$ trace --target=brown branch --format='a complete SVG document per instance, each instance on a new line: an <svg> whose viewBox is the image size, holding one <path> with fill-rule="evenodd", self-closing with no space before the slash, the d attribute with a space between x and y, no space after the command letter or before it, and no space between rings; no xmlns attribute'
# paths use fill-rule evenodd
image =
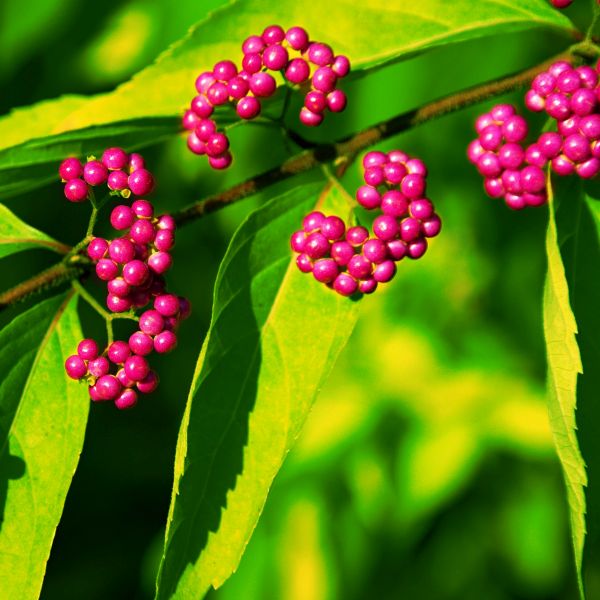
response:
<svg viewBox="0 0 600 600"><path fill-rule="evenodd" d="M61 262L37 274L31 278L6 291L0 295L0 310L26 298L35 293L50 289L57 286L66 281L70 281L84 272L84 268L80 265L69 265Z"/></svg>
<svg viewBox="0 0 600 600"><path fill-rule="evenodd" d="M366 129L336 143L319 145L292 157L279 166L189 206L173 214L178 225L184 225L201 217L250 196L267 187L336 159L348 159L363 150L385 139L429 121L499 95L524 87L540 72L546 70L555 60L573 60L573 53L566 51L538 65L502 79L476 86L431 102L417 109L403 113ZM86 266L60 263L0 295L0 310L40 290L49 288L76 277L85 271Z"/></svg>

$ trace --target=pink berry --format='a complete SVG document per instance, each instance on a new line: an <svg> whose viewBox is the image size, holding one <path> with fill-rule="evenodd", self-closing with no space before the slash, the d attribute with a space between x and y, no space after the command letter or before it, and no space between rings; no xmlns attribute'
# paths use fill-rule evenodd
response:
<svg viewBox="0 0 600 600"><path fill-rule="evenodd" d="M252 96L250 96L240 99L236 106L236 111L238 115L242 118L247 120L252 119L259 115L261 110L261 106L260 101L256 98Z"/></svg>
<svg viewBox="0 0 600 600"><path fill-rule="evenodd" d="M65 196L69 201L74 202L80 202L84 201L87 197L88 193L88 188L87 183L83 180L78 178L74 178L67 182L64 188L64 192Z"/></svg>
<svg viewBox="0 0 600 600"><path fill-rule="evenodd" d="M108 356L109 360L115 364L119 365L124 363L127 358L131 355L131 352L129 346L126 342L118 340L112 343L108 348Z"/></svg>
<svg viewBox="0 0 600 600"><path fill-rule="evenodd" d="M133 389L127 388L120 393L114 400L115 406L120 410L124 410L128 409L132 407L136 404L138 399L137 394Z"/></svg>
<svg viewBox="0 0 600 600"><path fill-rule="evenodd" d="M113 375L103 375L96 381L95 387L99 398L103 400L113 400L121 393L122 387L118 379Z"/></svg>
<svg viewBox="0 0 600 600"><path fill-rule="evenodd" d="M95 160L91 160L85 164L83 178L89 185L96 186L105 183L108 177L108 171L105 165L99 161Z"/></svg>
<svg viewBox="0 0 600 600"><path fill-rule="evenodd" d="M165 317L174 316L178 315L179 307L179 300L177 296L170 294L161 294L155 298L154 303L154 309L160 314Z"/></svg>
<svg viewBox="0 0 600 600"><path fill-rule="evenodd" d="M71 158L64 159L59 168L59 174L61 178L66 181L79 178L83 175L83 166L80 161L76 158L71 157Z"/></svg>
<svg viewBox="0 0 600 600"><path fill-rule="evenodd" d="M152 192L154 188L154 179L151 173L145 169L137 169L131 173L128 179L129 187L132 193L138 196L143 196Z"/></svg>
<svg viewBox="0 0 600 600"><path fill-rule="evenodd" d="M159 381L158 375L153 371L149 371L145 378L135 384L137 388L141 393L147 394L152 393L158 387Z"/></svg>
<svg viewBox="0 0 600 600"><path fill-rule="evenodd" d="M122 148L116 147L106 149L102 156L102 162L109 170L117 170L124 169L127 165L129 161L129 156Z"/></svg>
<svg viewBox="0 0 600 600"><path fill-rule="evenodd" d="M93 238L88 245L87 249L87 253L89 258L94 261L98 261L106 256L108 249L109 244L106 239L100 238Z"/></svg>
<svg viewBox="0 0 600 600"><path fill-rule="evenodd" d="M175 348L177 344L177 337L172 331L166 330L154 337L154 350L160 354L169 352Z"/></svg>
<svg viewBox="0 0 600 600"><path fill-rule="evenodd" d="M294 50L303 51L308 47L309 42L309 38L308 34L304 28L296 26L290 28L286 33L285 38L289 44Z"/></svg>
<svg viewBox="0 0 600 600"><path fill-rule="evenodd" d="M153 352L153 338L149 335L141 331L135 331L130 337L128 341L128 346L132 353L139 356L146 356Z"/></svg>
<svg viewBox="0 0 600 600"><path fill-rule="evenodd" d="M81 356L77 355L69 356L65 362L65 370L67 374L70 378L78 380L84 377L88 373L88 368L85 362Z"/></svg>

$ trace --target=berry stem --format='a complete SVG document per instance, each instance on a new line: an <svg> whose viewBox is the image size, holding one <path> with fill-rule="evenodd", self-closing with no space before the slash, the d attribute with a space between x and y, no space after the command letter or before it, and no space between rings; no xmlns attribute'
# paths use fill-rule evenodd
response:
<svg viewBox="0 0 600 600"><path fill-rule="evenodd" d="M311 148L288 159L281 165L187 207L173 215L178 225L184 225L254 194L263 189L286 179L318 167L323 163L338 162L341 167L348 164L356 154L373 145L409 129L486 100L515 90L528 85L537 74L548 69L550 65L558 60L576 60L578 45L537 65L510 76L476 86L431 102L417 109L406 112L370 127L336 143L313 145L302 140L302 144ZM81 255L72 255L68 264L60 263L7 291L0 295L0 310L39 290L57 285L66 280L78 277L83 271L83 265L74 266L74 259ZM97 215L96 207L90 219L87 235L91 235ZM122 315L114 315L114 318L132 318ZM296 135L294 139L299 143L300 137Z"/></svg>
<svg viewBox="0 0 600 600"><path fill-rule="evenodd" d="M72 281L72 286L75 290L96 312L107 321L111 321L112 317L109 312L102 307L97 301L85 288L81 283L81 282L76 279Z"/></svg>

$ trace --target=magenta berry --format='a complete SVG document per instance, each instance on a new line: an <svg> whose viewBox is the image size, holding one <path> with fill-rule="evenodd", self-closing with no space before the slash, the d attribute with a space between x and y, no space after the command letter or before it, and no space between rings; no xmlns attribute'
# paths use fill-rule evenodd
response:
<svg viewBox="0 0 600 600"><path fill-rule="evenodd" d="M303 52L308 46L309 42L309 38L308 34L304 28L296 26L288 29L285 35L285 38L291 47L295 50Z"/></svg>
<svg viewBox="0 0 600 600"><path fill-rule="evenodd" d="M359 187L356 194L356 198L359 204L365 208L370 210L380 207L382 199L380 194L377 189L368 185L364 185Z"/></svg>
<svg viewBox="0 0 600 600"><path fill-rule="evenodd" d="M288 62L289 57L288 52L285 48L277 43L276 43L269 46L263 51L262 58L264 66L271 70L277 71L283 69Z"/></svg>
<svg viewBox="0 0 600 600"><path fill-rule="evenodd" d="M137 258L124 265L122 275L125 281L130 285L139 286L146 282L149 275L149 270L147 264Z"/></svg>
<svg viewBox="0 0 600 600"><path fill-rule="evenodd" d="M165 317L174 316L178 315L179 307L179 300L176 295L170 294L161 294L155 298L154 303L154 309L160 314Z"/></svg>
<svg viewBox="0 0 600 600"><path fill-rule="evenodd" d="M263 72L259 72L252 75L249 83L250 89L255 96L260 97L269 97L275 92L276 86L276 81L270 74Z"/></svg>
<svg viewBox="0 0 600 600"><path fill-rule="evenodd" d="M259 115L261 110L261 106L260 102L257 98L253 97L244 97L237 103L236 110L239 116L244 119L252 119Z"/></svg>
<svg viewBox="0 0 600 600"><path fill-rule="evenodd" d="M153 338L148 334L141 331L135 331L130 337L128 343L128 347L133 354L140 356L146 356L152 353L154 347L153 342ZM129 378L130 374L126 371Z"/></svg>
<svg viewBox="0 0 600 600"><path fill-rule="evenodd" d="M131 226L129 234L131 239L138 244L145 245L150 243L154 240L156 232L154 226L150 221L143 219L139 219Z"/></svg>
<svg viewBox="0 0 600 600"><path fill-rule="evenodd" d="M300 112L300 120L304 125L309 126L318 126L323 120L323 115L312 111L306 107L303 107Z"/></svg>
<svg viewBox="0 0 600 600"><path fill-rule="evenodd" d="M122 365L125 361L131 354L131 351L129 346L126 342L118 340L110 344L107 352L109 360L115 364Z"/></svg>
<svg viewBox="0 0 600 600"><path fill-rule="evenodd" d="M156 310L147 310L140 316L139 325L141 331L149 335L158 335L164 328L164 317Z"/></svg>
<svg viewBox="0 0 600 600"><path fill-rule="evenodd" d="M92 339L83 339L78 345L77 349L77 353L82 359L87 360L92 360L97 358L99 354L99 349L97 343Z"/></svg>
<svg viewBox="0 0 600 600"><path fill-rule="evenodd" d="M97 263L95 269L97 275L101 280L106 281L113 279L118 275L119 269L116 263L112 260L108 258L101 258Z"/></svg>
<svg viewBox="0 0 600 600"><path fill-rule="evenodd" d="M107 308L112 312L116 313L120 313L125 312L131 309L132 303L129 297L121 297L110 293L107 295L106 304Z"/></svg>
<svg viewBox="0 0 600 600"><path fill-rule="evenodd" d="M69 201L74 202L80 202L84 201L87 197L88 193L88 188L87 183L83 180L78 178L74 178L67 182L64 188L64 192L65 196Z"/></svg>
<svg viewBox="0 0 600 600"><path fill-rule="evenodd" d="M62 180L69 181L75 179L81 178L83 174L83 166L80 161L76 158L71 157L64 160L61 164L59 168L59 174Z"/></svg>
<svg viewBox="0 0 600 600"><path fill-rule="evenodd" d="M313 275L316 280L323 283L330 283L336 278L339 273L338 263L333 259L322 259L316 261L313 266Z"/></svg>
<svg viewBox="0 0 600 600"><path fill-rule="evenodd" d="M288 64L285 71L285 76L287 80L294 84L301 84L308 80L310 76L310 68L307 62L301 58L293 58Z"/></svg>
<svg viewBox="0 0 600 600"><path fill-rule="evenodd" d="M326 218L325 218L321 225L321 232L327 239L331 241L335 241L341 239L345 232L345 226L344 221L340 218L336 216L331 216Z"/></svg>
<svg viewBox="0 0 600 600"><path fill-rule="evenodd" d="M95 377L100 377L107 374L110 370L110 366L109 362L106 358L101 356L92 360L88 361L88 370L91 375Z"/></svg>
<svg viewBox="0 0 600 600"><path fill-rule="evenodd" d="M143 196L152 192L154 188L154 179L152 175L148 170L141 168L132 172L128 179L129 187L132 193L138 196Z"/></svg>
<svg viewBox="0 0 600 600"><path fill-rule="evenodd" d="M141 381L147 376L150 370L147 360L143 356L135 355L135 354L126 359L123 367L127 377L133 381Z"/></svg>
<svg viewBox="0 0 600 600"><path fill-rule="evenodd" d="M65 370L67 374L70 378L78 380L84 377L88 373L88 368L84 360L81 356L77 355L69 356L65 362Z"/></svg>
<svg viewBox="0 0 600 600"><path fill-rule="evenodd" d="M277 25L271 25L266 28L263 32L261 37L265 44L277 44L283 41L286 37L285 32L281 26Z"/></svg>
<svg viewBox="0 0 600 600"><path fill-rule="evenodd" d="M177 343L177 337L172 331L166 330L159 334L154 337L154 349L158 354L167 353L171 351L176 347Z"/></svg>
<svg viewBox="0 0 600 600"><path fill-rule="evenodd" d="M147 261L148 267L155 273L161 275L171 268L173 262L171 254L167 252L162 251L158 251L152 254L151 254Z"/></svg>
<svg viewBox="0 0 600 600"><path fill-rule="evenodd" d="M357 292L358 286L357 281L351 276L345 273L340 273L336 278L333 283L333 289L338 293L343 296L350 296Z"/></svg>
<svg viewBox="0 0 600 600"><path fill-rule="evenodd" d="M149 371L145 378L135 384L137 388L141 393L147 394L152 393L158 387L159 381L158 375L153 371Z"/></svg>
<svg viewBox="0 0 600 600"><path fill-rule="evenodd" d="M113 375L103 375L97 379L95 386L98 396L102 400L114 400L121 392L122 386L118 379Z"/></svg>
<svg viewBox="0 0 600 600"><path fill-rule="evenodd" d="M138 396L136 392L132 388L127 388L122 391L114 400L115 406L120 410L125 410L131 408L136 404L138 400Z"/></svg>
<svg viewBox="0 0 600 600"><path fill-rule="evenodd" d="M109 245L106 239L100 238L93 238L88 245L87 249L87 253L90 259L94 261L98 261L106 256L108 249Z"/></svg>
<svg viewBox="0 0 600 600"><path fill-rule="evenodd" d="M116 147L106 149L102 156L102 162L108 170L120 170L125 168L129 161L129 156L122 148Z"/></svg>
<svg viewBox="0 0 600 600"><path fill-rule="evenodd" d="M304 253L308 255L311 259L316 259L325 257L329 251L330 247L330 243L324 235L319 232L314 232L309 234L305 243Z"/></svg>
<svg viewBox="0 0 600 600"><path fill-rule="evenodd" d="M110 258L117 263L124 264L129 262L135 258L135 248L132 242L126 238L118 238L110 242L108 250Z"/></svg>
<svg viewBox="0 0 600 600"><path fill-rule="evenodd" d="M95 160L91 160L85 164L83 171L83 178L89 185L96 186L105 183L108 177L108 170L102 162Z"/></svg>

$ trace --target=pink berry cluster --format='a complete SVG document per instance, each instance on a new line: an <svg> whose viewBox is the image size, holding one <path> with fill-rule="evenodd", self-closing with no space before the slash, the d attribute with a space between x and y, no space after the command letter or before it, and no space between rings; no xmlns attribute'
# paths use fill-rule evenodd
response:
<svg viewBox="0 0 600 600"><path fill-rule="evenodd" d="M140 308L145 306L155 297L163 293L165 286L163 276L173 263L171 252L175 242L175 220L168 214L155 217L153 205L146 199L136 199L131 206L118 205L113 208L110 217L111 225L123 234L119 237L109 240L99 237L94 238L88 243L87 254L95 264L96 274L102 281L106 281L108 293L106 303L109 310L116 313L128 311L133 307Z"/></svg>
<svg viewBox="0 0 600 600"><path fill-rule="evenodd" d="M424 255L428 246L427 239L437 235L441 228L441 220L435 212L433 203L425 197L427 170L424 162L401 151L395 150L388 153L370 152L365 155L363 161L365 185L358 188L356 196L358 203L369 211L378 209L383 213L374 219L371 234L364 226L347 227L339 216L327 216L317 211L309 213L303 220L303 228L291 236L291 249L298 254L296 264L303 273L312 273L316 280L325 284L344 296L350 296L358 292L366 294L373 293L380 283L389 282L396 273L396 263L405 257L416 260Z"/></svg>
<svg viewBox="0 0 600 600"><path fill-rule="evenodd" d="M504 198L505 204L516 211L529 206L539 206L547 201L545 176L533 147L525 149L522 144L528 133L527 123L523 117L517 114L513 106L506 104L496 105L490 112L479 115L475 125L478 137L470 143L467 152L468 157L484 178L484 188L487 194L494 198Z"/></svg>
<svg viewBox="0 0 600 600"><path fill-rule="evenodd" d="M136 405L139 394L149 394L157 388L159 381L158 375L150 367L147 358L153 351L161 354L169 352L175 348L177 341L175 330L180 320L187 318L190 313L190 304L186 299L169 294L161 294L155 297L154 309L147 310L139 316L139 329L130 336L128 342L120 340L111 342L101 355L97 343L92 339L84 339L78 345L77 354L68 357L65 363L65 369L68 376L77 380L85 380L88 385L89 395L92 401L113 401L118 409L126 409Z"/></svg>
<svg viewBox="0 0 600 600"><path fill-rule="evenodd" d="M587 66L572 67L567 61L557 61L550 66L548 70L536 76L525 96L526 109L536 112L544 112L555 121L557 130L543 132L534 143L524 148L522 143L527 135L527 124L511 105L499 105L479 117L476 122L477 139L468 146L467 155L484 177L484 189L490 197L503 197L507 205L516 210L545 203L547 195L543 168L549 163L553 172L560 176L576 175L585 179L595 178L600 172L600 88L599 83L600 63L594 68Z"/></svg>
<svg viewBox="0 0 600 600"><path fill-rule="evenodd" d="M323 120L325 111L342 112L346 106L347 100L344 92L336 88L338 80L349 74L350 66L348 58L343 55L335 56L333 51L327 44L311 41L306 31L300 27L292 27L286 31L278 25L271 25L265 29L261 35L251 35L242 44L243 57L241 71L233 61L224 60L215 64L213 70L201 73L196 80L197 94L183 117L183 126L189 133L187 139L188 148L197 155L207 155L210 166L215 169L226 169L232 161L227 134L217 131L217 124L212 118L215 107L229 103L234 104L238 117L249 120L259 116L261 109L261 100L272 96L277 88L277 81L268 71L280 72L290 84L304 86L307 91L303 107L300 112L300 121L307 126L318 126Z"/></svg>
<svg viewBox="0 0 600 600"><path fill-rule="evenodd" d="M64 160L59 167L59 175L65 184L64 191L65 197L72 202L84 202L89 196L89 186L95 187L106 183L111 192L127 198L132 194L139 196L148 195L154 189L154 179L151 173L146 169L143 157L138 153L127 154L122 148L114 147L104 151L101 160L97 160L94 156L90 156L85 164L75 157L71 157Z"/></svg>

